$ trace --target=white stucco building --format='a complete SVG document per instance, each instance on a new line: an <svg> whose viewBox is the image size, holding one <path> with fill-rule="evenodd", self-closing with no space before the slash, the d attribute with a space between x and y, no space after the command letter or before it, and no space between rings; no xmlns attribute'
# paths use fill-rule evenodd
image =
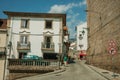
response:
<svg viewBox="0 0 120 80"><path fill-rule="evenodd" d="M87 23L84 23L84 24L77 26L77 38L76 36L77 40L76 38L77 42L77 51L79 51L83 50L84 51L85 50L86 51L88 46L87 35L88 28L87 27Z"/></svg>
<svg viewBox="0 0 120 80"><path fill-rule="evenodd" d="M11 58L17 58L21 59L23 56L28 55L35 55L43 57L46 59L56 58L57 54L62 53L63 53L63 43L64 39L63 27L66 26L66 14L62 14L46 13L32 13L18 12L14 12L4 11L5 14L8 15L8 31L9 35L8 39L8 43L10 47L10 49L8 46L8 54L9 54Z"/></svg>

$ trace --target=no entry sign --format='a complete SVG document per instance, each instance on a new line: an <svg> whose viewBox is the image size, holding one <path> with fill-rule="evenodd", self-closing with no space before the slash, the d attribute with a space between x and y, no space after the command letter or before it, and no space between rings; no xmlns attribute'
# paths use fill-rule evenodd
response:
<svg viewBox="0 0 120 80"><path fill-rule="evenodd" d="M112 47L109 48L109 53L113 55L116 54L117 51L116 48Z"/></svg>

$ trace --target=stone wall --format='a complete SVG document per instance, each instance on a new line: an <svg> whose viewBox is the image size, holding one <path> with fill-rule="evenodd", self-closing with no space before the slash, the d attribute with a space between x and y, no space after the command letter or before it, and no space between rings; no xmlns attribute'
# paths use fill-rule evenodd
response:
<svg viewBox="0 0 120 80"><path fill-rule="evenodd" d="M89 45L87 53L88 55L87 62L91 64L96 65L100 67L100 66L104 68L107 68L108 66L112 68L113 64L113 63L111 65L112 59L110 58L114 57L114 64L117 69L119 65L116 64L120 63L120 58L119 60L120 56L120 0L87 0L87 23L89 28L88 37L88 41L89 39L88 43ZM117 54L113 55L112 56L109 52L108 54L109 42L111 40L113 40L115 42L116 46ZM120 72L120 69L119 70Z"/></svg>
<svg viewBox="0 0 120 80"><path fill-rule="evenodd" d="M0 80L3 80L5 75L4 74L4 70L5 60L0 60Z"/></svg>

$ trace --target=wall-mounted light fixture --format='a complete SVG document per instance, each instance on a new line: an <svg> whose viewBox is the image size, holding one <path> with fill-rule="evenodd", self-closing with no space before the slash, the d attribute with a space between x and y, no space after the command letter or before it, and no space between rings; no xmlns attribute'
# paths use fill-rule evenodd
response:
<svg viewBox="0 0 120 80"><path fill-rule="evenodd" d="M79 34L79 39L82 40L83 39L82 34Z"/></svg>
<svg viewBox="0 0 120 80"><path fill-rule="evenodd" d="M84 36L85 32L84 29L83 29L82 33Z"/></svg>

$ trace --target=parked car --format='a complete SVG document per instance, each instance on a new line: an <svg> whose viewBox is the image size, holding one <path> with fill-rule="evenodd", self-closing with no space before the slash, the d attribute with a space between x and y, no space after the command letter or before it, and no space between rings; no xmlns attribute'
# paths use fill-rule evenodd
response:
<svg viewBox="0 0 120 80"><path fill-rule="evenodd" d="M38 60L42 60L43 58L36 55L27 55L22 58L24 59L29 59Z"/></svg>

